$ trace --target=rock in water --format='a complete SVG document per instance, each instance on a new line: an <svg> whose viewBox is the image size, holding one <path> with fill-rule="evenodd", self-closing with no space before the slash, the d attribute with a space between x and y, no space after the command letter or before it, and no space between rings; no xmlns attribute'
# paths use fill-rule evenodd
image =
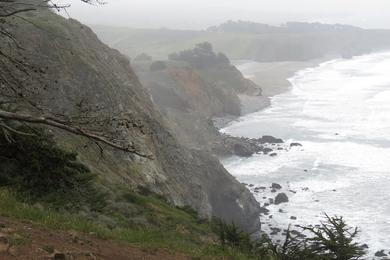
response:
<svg viewBox="0 0 390 260"><path fill-rule="evenodd" d="M282 139L276 138L272 136L264 136L261 138L257 139L258 142L263 144L266 143L276 144L277 143L284 143L284 141Z"/></svg>
<svg viewBox="0 0 390 260"><path fill-rule="evenodd" d="M263 148L262 151L264 154L267 154L273 151L271 148Z"/></svg>
<svg viewBox="0 0 390 260"><path fill-rule="evenodd" d="M253 155L253 151L252 151L245 146L241 144L235 144L234 147L234 154L238 156L245 157L249 157Z"/></svg>
<svg viewBox="0 0 390 260"><path fill-rule="evenodd" d="M271 188L274 189L280 189L283 187L281 185L276 183L272 183Z"/></svg>
<svg viewBox="0 0 390 260"><path fill-rule="evenodd" d="M287 203L289 201L288 196L284 193L279 193L275 198L275 202L273 202L277 205L283 203Z"/></svg>
<svg viewBox="0 0 390 260"><path fill-rule="evenodd" d="M271 228L272 232L271 231L270 235L276 235L282 231L281 229L277 228Z"/></svg>
<svg viewBox="0 0 390 260"><path fill-rule="evenodd" d="M267 208L263 207L260 208L260 213L266 215L270 214L269 213L269 210Z"/></svg>
<svg viewBox="0 0 390 260"><path fill-rule="evenodd" d="M303 145L299 143L292 143L291 142L290 147L300 147Z"/></svg>
<svg viewBox="0 0 390 260"><path fill-rule="evenodd" d="M383 250L379 251L378 250L375 254L376 257L382 257L387 256L387 254L383 252L385 251Z"/></svg>

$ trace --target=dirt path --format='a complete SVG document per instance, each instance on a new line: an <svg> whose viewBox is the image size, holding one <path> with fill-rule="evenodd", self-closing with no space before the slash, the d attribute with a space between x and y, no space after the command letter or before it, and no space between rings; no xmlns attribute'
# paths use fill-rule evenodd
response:
<svg viewBox="0 0 390 260"><path fill-rule="evenodd" d="M126 259L133 260L163 260L165 259L174 260L192 259L184 255L173 255L165 250L148 251L128 244L99 239L91 235L82 235L75 232L51 231L35 227L31 223L25 222L18 222L4 217L0 217L0 260L17 259L26 259L30 260L34 259L83 260L97 259L118 260Z"/></svg>

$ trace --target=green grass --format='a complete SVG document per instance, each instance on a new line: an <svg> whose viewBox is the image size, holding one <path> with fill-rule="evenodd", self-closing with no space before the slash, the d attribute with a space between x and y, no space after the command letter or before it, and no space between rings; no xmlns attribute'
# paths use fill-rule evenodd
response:
<svg viewBox="0 0 390 260"><path fill-rule="evenodd" d="M160 195L154 193L143 187L139 187L134 191L122 186L110 186L111 192L103 197L100 196L103 186L97 184L95 178L89 178L94 174L83 164L77 160L77 154L68 152L56 145L51 135L46 135L42 130L39 136L28 138L14 136L15 143L7 143L0 134L0 142L3 148L0 154L3 158L0 164L0 214L10 218L31 222L43 228L55 230L73 230L87 234L93 234L102 239L110 239L129 243L139 246L148 250L165 249L198 257L234 254L218 246L217 237L212 230L210 222L199 218L196 211L187 206L180 208L172 206ZM19 245L27 240L22 237L17 237L14 242Z"/></svg>
<svg viewBox="0 0 390 260"><path fill-rule="evenodd" d="M0 214L3 216L24 221L28 221L42 228L52 230L72 230L87 234L92 234L101 239L108 239L132 244L147 250L165 249L173 253L178 252L202 259L219 259L222 257L230 257L227 259L251 259L235 250L221 247L213 241L211 232L207 223L198 224L195 219L191 214L177 208L171 207L167 204L155 198L148 198L140 196L138 199L145 205L152 206L158 213L155 217L167 219L173 223L180 223L176 226L183 226L183 230L171 227L165 227L164 229L152 228L141 228L119 227L114 229L110 229L98 223L86 220L78 215L66 213L60 213L56 211L22 203L13 194L7 190L0 190ZM186 232L182 231L188 228ZM22 243L24 241L15 241Z"/></svg>

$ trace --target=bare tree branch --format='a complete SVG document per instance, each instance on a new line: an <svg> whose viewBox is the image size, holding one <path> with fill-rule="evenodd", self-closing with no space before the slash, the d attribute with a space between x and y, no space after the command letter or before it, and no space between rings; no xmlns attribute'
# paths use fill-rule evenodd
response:
<svg viewBox="0 0 390 260"><path fill-rule="evenodd" d="M25 9L21 9L9 12L10 13L5 13L1 14L0 12L0 18L3 18L10 17L19 13L31 11L37 10L33 8L27 8Z"/></svg>
<svg viewBox="0 0 390 260"><path fill-rule="evenodd" d="M119 145L86 130L77 126L72 126L50 119L43 117L36 117L29 115L17 113L8 112L6 111L0 110L0 118L7 120L12 120L16 121L23 122L38 124L50 126L67 131L68 132L94 140L105 144L116 149L132 153L144 158L153 159L153 155L144 154L139 152L134 146L135 145L130 144L126 146Z"/></svg>
<svg viewBox="0 0 390 260"><path fill-rule="evenodd" d="M99 144L104 144L113 148L140 156L149 159L153 159L152 155L145 154L137 150L135 146L132 142L126 145L122 145L127 142L126 138L116 139L119 135L110 129L91 129L110 125L114 122L112 115L105 117L98 113L97 108L83 102L75 104L76 108L80 110L78 115L69 115L62 111L53 111L47 108L34 98L40 95L43 90L44 92L49 84L55 86L58 82L48 83L44 80L47 68L44 69L30 64L24 53L25 49L19 43L15 36L13 31L18 24L17 19L33 25L39 29L45 31L45 29L37 26L26 17L22 13L37 11L43 8L54 9L58 11L65 10L71 5L67 4L58 4L53 0L0 0L0 36L9 41L4 41L0 53L0 104L13 104L22 105L24 109L11 109L0 105L0 128L5 136L9 138L11 133L25 135L25 133L20 133L11 127L7 121L15 121L24 123L39 124L54 127L76 135L82 136L87 138L98 146L102 154L103 149ZM105 3L99 0L79 0L88 4L100 5ZM35 86L41 86L41 88L37 87L32 87L31 81L35 81ZM18 111L28 111L26 115ZM143 129L137 126L142 134Z"/></svg>
<svg viewBox="0 0 390 260"><path fill-rule="evenodd" d="M23 132L16 130L2 122L0 124L0 128L2 128L8 131L18 135L27 136L35 136L34 134L28 133Z"/></svg>

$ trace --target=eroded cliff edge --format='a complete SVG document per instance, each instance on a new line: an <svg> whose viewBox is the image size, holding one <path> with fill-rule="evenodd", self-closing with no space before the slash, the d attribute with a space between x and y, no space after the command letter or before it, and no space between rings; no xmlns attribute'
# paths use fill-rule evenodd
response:
<svg viewBox="0 0 390 260"><path fill-rule="evenodd" d="M235 146L248 150L246 154L253 154L257 148L255 142L238 138L229 137L221 134L215 126L216 121L232 120L243 114L244 97L251 98L264 107L268 102L268 98L261 95L262 89L250 80L245 78L242 74L230 61L224 54L215 52L210 44L206 42L198 44L192 49L171 54L169 60L161 60L153 61L151 57L146 54L139 55L132 61L132 65L140 79L141 83L147 88L156 106L164 117L173 127L173 132L179 141L186 146L196 149L208 151L218 156L241 155Z"/></svg>

